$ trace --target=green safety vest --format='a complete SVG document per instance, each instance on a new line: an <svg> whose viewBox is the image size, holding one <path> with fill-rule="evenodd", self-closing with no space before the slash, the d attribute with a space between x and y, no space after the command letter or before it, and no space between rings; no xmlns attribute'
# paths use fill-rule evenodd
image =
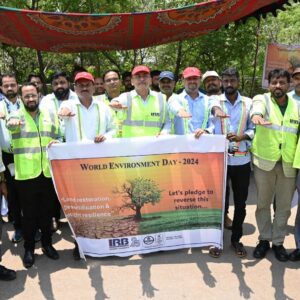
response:
<svg viewBox="0 0 300 300"><path fill-rule="evenodd" d="M132 137L151 136L155 136L160 132L163 127L165 122L166 104L165 95L157 92L157 96L153 96L149 97L149 101L146 105L138 98L133 99L129 91L127 94L127 104L128 108L126 112L123 112L122 137Z"/></svg>
<svg viewBox="0 0 300 300"><path fill-rule="evenodd" d="M34 120L24 107L22 107L19 112L20 120L24 122L21 126L14 130L11 130L12 136L12 143L15 167L15 180L26 180L36 178L42 173L49 178L51 177L48 158L46 148L50 141L59 137L59 123L58 118L54 116L54 114L44 110L40 111L38 123L38 128Z"/></svg>
<svg viewBox="0 0 300 300"><path fill-rule="evenodd" d="M262 159L272 161L279 161L281 157L284 162L289 163L293 163L297 142L297 138L299 123L299 111L297 102L289 97L288 100L288 105L283 117L282 114L278 106L274 100L270 98L270 93L264 95L266 106L266 112L265 119L271 122L271 125L266 126L256 125L256 131L251 150L254 155Z"/></svg>
<svg viewBox="0 0 300 300"><path fill-rule="evenodd" d="M100 96L98 99L94 97L95 100L98 101L102 102L108 106L111 110L113 116L116 123L117 132L116 133L115 137L122 137L122 124L124 116L123 115L123 111L116 111L109 106L110 102L106 94L102 94L104 95L100 95Z"/></svg>
<svg viewBox="0 0 300 300"><path fill-rule="evenodd" d="M294 162L293 163L293 167L299 169L300 169L300 140L299 138L295 154Z"/></svg>

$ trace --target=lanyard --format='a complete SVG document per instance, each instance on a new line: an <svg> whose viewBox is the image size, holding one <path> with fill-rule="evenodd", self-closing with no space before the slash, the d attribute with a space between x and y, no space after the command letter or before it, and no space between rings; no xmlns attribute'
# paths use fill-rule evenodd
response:
<svg viewBox="0 0 300 300"><path fill-rule="evenodd" d="M246 104L243 100L242 103L242 105L240 117L237 131L236 135L242 135L244 130L247 118L246 109ZM231 132L229 123L230 121L230 117L229 119L225 118L222 118L221 121L221 128L222 134L226 135ZM228 111L225 104L226 101L221 101L220 100L222 109L226 115L227 113L228 115ZM233 149L238 151L240 142L233 142Z"/></svg>
<svg viewBox="0 0 300 300"><path fill-rule="evenodd" d="M82 124L83 120L81 111L80 106L80 104L77 104L78 121L79 125L78 123L80 139L81 141L83 138L83 129ZM97 115L97 130L96 135L99 135L100 133L100 115L99 106L97 104L93 104L96 105Z"/></svg>

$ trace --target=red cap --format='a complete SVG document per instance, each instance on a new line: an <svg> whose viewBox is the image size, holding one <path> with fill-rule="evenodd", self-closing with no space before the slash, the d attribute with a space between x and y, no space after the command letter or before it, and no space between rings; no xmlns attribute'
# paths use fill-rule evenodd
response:
<svg viewBox="0 0 300 300"><path fill-rule="evenodd" d="M150 74L150 70L147 66L141 65L137 65L139 66L135 66L132 71L132 75L134 75L138 73L143 72Z"/></svg>
<svg viewBox="0 0 300 300"><path fill-rule="evenodd" d="M74 80L75 82L79 80L84 79L91 81L94 83L94 77L92 76L93 75L87 72L80 72L75 76L75 80Z"/></svg>
<svg viewBox="0 0 300 300"><path fill-rule="evenodd" d="M187 67L183 72L183 78L194 77L201 77L201 72L198 68L194 67Z"/></svg>

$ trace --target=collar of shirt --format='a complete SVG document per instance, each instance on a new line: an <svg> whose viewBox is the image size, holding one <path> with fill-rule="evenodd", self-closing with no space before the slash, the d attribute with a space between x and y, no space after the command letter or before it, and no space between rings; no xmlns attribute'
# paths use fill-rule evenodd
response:
<svg viewBox="0 0 300 300"><path fill-rule="evenodd" d="M138 98L142 99L140 95L135 91L137 90L133 90L130 92L132 96L132 98L136 97L140 97ZM158 93L149 89L148 95L145 101L147 101L149 98L149 96L155 96L155 93Z"/></svg>
<svg viewBox="0 0 300 300"><path fill-rule="evenodd" d="M79 104L80 104L80 106L88 110L89 109L93 107L95 105L96 105L97 100L96 102L95 100L92 96L92 101L89 107L87 108L81 103L78 97L75 99L74 97L74 103Z"/></svg>
<svg viewBox="0 0 300 300"><path fill-rule="evenodd" d="M183 97L188 100L197 101L203 100L205 96L205 94L204 94L198 90L198 96L194 99L190 98L192 97L187 93L185 89L184 89L182 93Z"/></svg>
<svg viewBox="0 0 300 300"><path fill-rule="evenodd" d="M230 101L226 96L225 93L223 93L220 98L221 101L225 101L232 105ZM242 97L238 91L238 96L233 106L237 105L238 103L242 101Z"/></svg>
<svg viewBox="0 0 300 300"><path fill-rule="evenodd" d="M6 105L8 113L11 113L11 111L14 111L19 109L21 104L21 98L18 96L17 95L17 99L15 103L13 103L5 97L3 98L5 99L3 99Z"/></svg>

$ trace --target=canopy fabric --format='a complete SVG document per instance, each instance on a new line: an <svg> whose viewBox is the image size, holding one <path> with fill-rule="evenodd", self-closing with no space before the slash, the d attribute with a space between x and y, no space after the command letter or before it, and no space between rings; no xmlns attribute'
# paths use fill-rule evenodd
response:
<svg viewBox="0 0 300 300"><path fill-rule="evenodd" d="M44 51L57 52L73 52L107 50L124 50L141 48L168 43L195 37L206 34L234 21L242 20L252 15L257 16L282 7L288 0L275 1L271 0L215 0L200 3L176 9L158 11L143 13L103 14L55 13L26 10L22 10L0 7L0 42L9 45L33 48Z"/></svg>

